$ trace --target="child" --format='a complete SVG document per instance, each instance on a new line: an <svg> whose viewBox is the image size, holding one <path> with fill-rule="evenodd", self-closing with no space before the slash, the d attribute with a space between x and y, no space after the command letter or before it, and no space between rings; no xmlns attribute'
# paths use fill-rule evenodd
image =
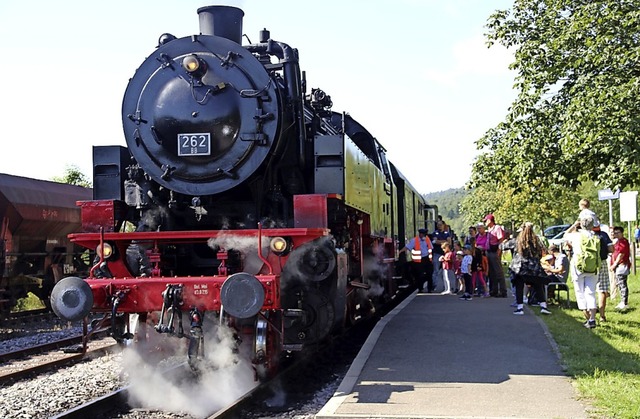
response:
<svg viewBox="0 0 640 419"><path fill-rule="evenodd" d="M465 293L459 298L469 301L472 300L472 296L473 288L472 282L471 267L473 259L472 254L472 249L471 245L465 245L463 253L464 255L462 259L460 269L464 282Z"/></svg>
<svg viewBox="0 0 640 419"><path fill-rule="evenodd" d="M464 290L465 294L469 288L467 288L463 278L463 275L461 270L461 266L464 255L463 251L456 251L456 256L454 266L454 270L455 276L457 280L457 288L456 293L463 292Z"/></svg>
<svg viewBox="0 0 640 419"><path fill-rule="evenodd" d="M461 271L460 269L462 260L464 255L462 249L461 245L459 241L455 241L453 247L454 252L455 256L454 261L454 272L456 279L456 290L453 292L458 293L463 292L465 289Z"/></svg>
<svg viewBox="0 0 640 419"><path fill-rule="evenodd" d="M446 242L442 244L442 250L444 251L444 255L439 258L442 263L443 280L444 290L441 294L443 295L452 294L451 290L453 285L455 287L455 279L454 266L453 266L455 257L454 253L451 249L450 244Z"/></svg>
<svg viewBox="0 0 640 419"><path fill-rule="evenodd" d="M489 297L488 287L486 282L486 278L489 278L489 265L488 258L486 252L483 248L482 253L482 274L480 278L480 280L483 285L483 290L484 292L482 296L485 297Z"/></svg>
<svg viewBox="0 0 640 419"><path fill-rule="evenodd" d="M578 218L578 220L590 215L594 220L594 227L599 227L600 223L598 218L594 211L590 209L590 202L588 199L584 198L579 201L579 206L580 212Z"/></svg>
<svg viewBox="0 0 640 419"><path fill-rule="evenodd" d="M477 294L484 297L489 296L487 286L483 272L485 271L488 272L488 262L485 255L483 258L483 250L475 246L475 240L472 240L472 247L471 251L472 259L471 271L472 279L472 293L476 288L476 283L480 290ZM486 260L486 265L482 262Z"/></svg>

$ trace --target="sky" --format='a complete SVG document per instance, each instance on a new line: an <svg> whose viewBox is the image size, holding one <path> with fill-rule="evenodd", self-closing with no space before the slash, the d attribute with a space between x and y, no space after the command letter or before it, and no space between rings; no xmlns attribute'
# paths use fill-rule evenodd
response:
<svg viewBox="0 0 640 419"><path fill-rule="evenodd" d="M244 9L243 32L255 43L262 28L270 30L272 39L289 44L299 51L301 69L306 72L308 88L322 88L332 97L334 111L347 112L370 131L387 150L389 158L421 194L462 187L470 177L472 161L478 155L474 142L503 119L516 94L513 90L514 73L507 69L514 56L501 46L487 47L484 35L487 19L494 10L510 8L513 0L328 0L310 1L282 0L228 0L220 3L188 0L112 0L108 2L69 0L3 0L0 4L0 57L0 92L3 106L2 117L3 146L0 151L0 173L43 179L62 176L67 166L74 165L90 178L92 173L92 145L126 145L122 130L121 105L127 83L143 60L154 51L160 34L167 32L181 38L199 33L198 8L216 3Z"/></svg>

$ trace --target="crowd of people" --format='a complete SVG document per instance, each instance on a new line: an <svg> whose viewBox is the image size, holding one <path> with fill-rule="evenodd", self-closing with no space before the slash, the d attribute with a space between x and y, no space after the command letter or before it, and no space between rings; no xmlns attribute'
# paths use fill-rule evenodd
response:
<svg viewBox="0 0 640 419"><path fill-rule="evenodd" d="M616 306L616 310L627 310L629 294L627 280L631 269L630 243L624 236L624 228L617 226L613 227L610 235L600 228L599 218L589 207L589 201L583 198L579 204L580 212L576 220L565 232L563 250L556 244L547 246L545 241L536 234L532 223L526 221L517 231L515 237L510 237L502 226L497 223L493 214L487 214L481 223L469 227L468 232L463 241L458 241L441 217L436 224L436 230L431 234L425 229L420 229L414 240L408 240L402 251L411 251L412 274L419 292L459 295L460 299L469 301L476 297L507 298L507 281L502 263L502 251L511 251L512 259L508 269L509 285L515 298L513 315L523 315L525 301L530 305L540 306L540 314L551 315L546 299L554 299L559 287L565 287L570 276L578 307L585 315L584 327L591 329L597 326L597 314L600 322L606 321L606 303L611 294L612 283L620 295L620 303ZM634 234L640 241L640 228Z"/></svg>
<svg viewBox="0 0 640 419"><path fill-rule="evenodd" d="M410 251L412 262L412 274L419 292L425 291L429 293L438 292L442 294L461 294L462 299L471 300L473 296L507 298L506 281L501 260L503 249L502 243L508 238L503 226L497 224L493 214L488 214L482 222L470 228L462 243L454 236L444 220L439 218L436 224L436 230L430 235L426 229L418 229L418 236L408 241L401 252Z"/></svg>

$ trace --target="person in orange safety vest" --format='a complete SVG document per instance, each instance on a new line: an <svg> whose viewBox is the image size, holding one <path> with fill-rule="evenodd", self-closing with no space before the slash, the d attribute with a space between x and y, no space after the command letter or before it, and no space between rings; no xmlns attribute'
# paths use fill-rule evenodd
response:
<svg viewBox="0 0 640 419"><path fill-rule="evenodd" d="M409 250L411 255L411 270L415 285L419 292L423 292L424 283L427 282L427 292L433 292L433 279L432 281L433 266L431 258L433 246L428 236L428 231L423 228L418 230L418 236L412 239L407 241L406 245L399 251L402 252Z"/></svg>

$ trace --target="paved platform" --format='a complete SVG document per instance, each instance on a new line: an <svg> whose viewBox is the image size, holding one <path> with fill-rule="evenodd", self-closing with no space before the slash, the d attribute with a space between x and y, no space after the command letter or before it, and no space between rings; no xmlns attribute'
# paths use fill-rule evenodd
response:
<svg viewBox="0 0 640 419"><path fill-rule="evenodd" d="M512 315L511 298L475 298L471 301L460 300L456 295L414 294L379 322L361 350L334 396L317 415L316 419L392 418L588 418L588 406L578 401L578 393L564 372L553 343L543 322L530 310L525 309L525 316Z"/></svg>

